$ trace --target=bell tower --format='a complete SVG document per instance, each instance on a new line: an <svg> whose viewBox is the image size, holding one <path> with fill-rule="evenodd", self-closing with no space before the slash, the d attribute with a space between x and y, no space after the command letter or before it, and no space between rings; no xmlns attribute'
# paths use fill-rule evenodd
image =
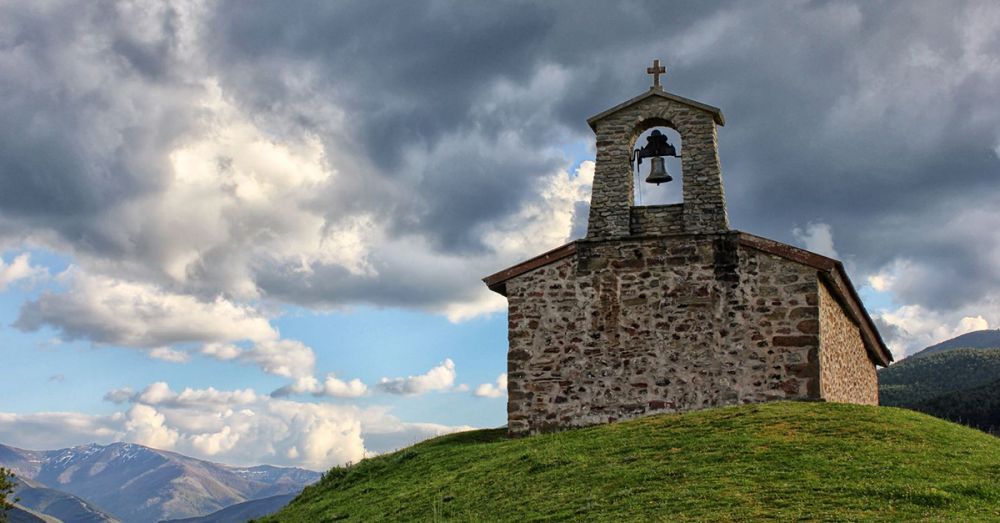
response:
<svg viewBox="0 0 1000 523"><path fill-rule="evenodd" d="M724 125L724 118L720 109L666 92L660 84L659 76L667 70L656 59L647 72L653 76L654 83L647 92L588 119L588 123L596 135L596 163L587 235L588 241L648 235L718 233L729 229L717 142L717 126ZM683 188L683 204L656 206L634 206L633 154L638 136L652 127L670 127L679 133L683 146L681 157Z"/></svg>

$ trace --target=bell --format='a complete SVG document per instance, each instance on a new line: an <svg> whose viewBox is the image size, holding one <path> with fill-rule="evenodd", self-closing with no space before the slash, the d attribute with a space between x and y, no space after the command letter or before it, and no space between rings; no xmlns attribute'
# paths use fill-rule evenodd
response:
<svg viewBox="0 0 1000 523"><path fill-rule="evenodd" d="M664 158L658 156L652 158L651 163L650 174L645 180L645 182L658 185L661 183L671 182L673 179L666 171Z"/></svg>

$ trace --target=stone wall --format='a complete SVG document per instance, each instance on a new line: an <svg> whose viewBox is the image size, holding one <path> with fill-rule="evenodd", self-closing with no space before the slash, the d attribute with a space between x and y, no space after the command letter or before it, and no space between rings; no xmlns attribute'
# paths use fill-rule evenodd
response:
<svg viewBox="0 0 1000 523"><path fill-rule="evenodd" d="M818 283L815 269L738 244L735 233L578 242L575 254L510 279L505 283L509 302L508 421L510 434L518 435L619 420L659 412L674 412L731 404L819 397Z"/></svg>
<svg viewBox="0 0 1000 523"><path fill-rule="evenodd" d="M683 204L673 204L669 205L631 207L630 230L631 235L654 235L679 234L684 232L683 211Z"/></svg>
<svg viewBox="0 0 1000 523"><path fill-rule="evenodd" d="M656 126L666 126L676 129L681 136L683 192L683 213L684 233L714 233L727 231L728 224L717 145L717 132L713 114L693 106L657 96L652 96L625 107L595 123L597 155L587 235L587 239L606 239L627 237L630 232L630 222L634 193L634 184L631 156L635 141L642 132Z"/></svg>
<svg viewBox="0 0 1000 523"><path fill-rule="evenodd" d="M858 328L848 317L839 303L822 283L819 287L820 306L819 329L821 342L819 356L821 369L820 386L821 397L828 401L878 405L878 380L874 362L870 358L864 345Z"/></svg>

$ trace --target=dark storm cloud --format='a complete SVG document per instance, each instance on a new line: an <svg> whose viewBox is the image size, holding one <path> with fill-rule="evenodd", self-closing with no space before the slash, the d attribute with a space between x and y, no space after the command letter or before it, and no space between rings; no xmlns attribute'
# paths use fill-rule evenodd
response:
<svg viewBox="0 0 1000 523"><path fill-rule="evenodd" d="M1000 251L993 213L973 211L997 204L1000 136L1000 36L998 10L988 3L856 2L715 3L639 2L223 2L207 7L188 66L190 76L212 74L235 103L276 138L318 135L339 178L304 204L320 208L332 225L365 212L378 216L396 239L416 234L441 254L482 256L494 247L482 241L482 232L538 198L543 177L565 164L560 147L593 139L584 119L647 89L644 68L653 57L667 63L666 89L723 108L728 124L720 130L720 147L733 227L793 242L792 228L814 222L831 224L837 251L849 261L859 282L898 258L917 260L918 272L935 277L904 279L896 290L902 298L932 308L959 309L998 292L1000 271L983 253ZM6 18L0 40L5 58L0 139L0 214L60 232L75 245L106 237L110 246L123 243L106 222L92 217L118 202L158 190L168 146L192 121L183 79L178 79L177 17L165 12L154 25L163 38L139 40L116 28L113 15L100 24L100 8L27 15L5 6L19 16ZM404 264L381 266L377 284L341 269L320 267L306 278L277 261L255 265L257 283L274 297L311 304L354 302L419 306L465 299L470 289L441 279L433 291L410 284L432 273L408 270ZM79 70L49 61L84 41L81 31L108 36ZM220 281L234 254L224 249L203 253L206 278ZM80 76L93 69L106 75L82 89ZM573 234L580 234L586 207L576 206ZM86 146L95 126L102 147ZM43 70L54 72L55 79L41 80Z"/></svg>
<svg viewBox="0 0 1000 523"><path fill-rule="evenodd" d="M58 5L31 3L3 5L0 20L0 163L0 235L43 229L55 230L77 248L117 256L128 247L100 222L103 214L120 203L158 191L164 184L167 147L193 125L195 110L184 101L188 87L169 74L175 35L168 8L158 33L146 34L151 40L140 43L129 34L130 29L108 2Z"/></svg>
<svg viewBox="0 0 1000 523"><path fill-rule="evenodd" d="M832 224L839 250L852 256L861 273L871 273L898 256L940 260L944 267L966 266L961 279L996 281L994 276L972 261L980 245L927 245L918 238L943 220L940 202L968 201L997 189L998 160L994 149L1000 136L996 67L981 69L1000 53L999 32L980 4L791 2L782 5L637 3L620 6L604 3L493 4L439 3L322 5L301 4L253 10L235 1L217 10L214 55L222 68L233 63L235 92L255 91L251 84L280 76L265 65L305 62L323 72L318 82L352 114L362 145L379 171L395 177L413 167L400 160L407 147L428 148L451 132L481 138L481 145L453 163L443 157L425 184L413 188L419 204L434 211L400 213L401 229L421 228L444 249L467 247L475 240L461 235L480 222L494 220L514 207L500 203L530 198L531 180L549 165L477 162L499 131L514 130L541 147L562 139L590 139L584 118L643 90L642 64L655 55L668 63L667 89L723 107L730 119L720 138L734 226L791 241L791 227L815 220ZM546 63L561 66L571 78L557 99L525 100L490 115L479 111L483 94L499 81L526 84ZM958 303L969 286L942 284L918 299L922 303ZM244 99L259 110L274 104L271 98L256 91ZM503 175L506 185L490 182Z"/></svg>

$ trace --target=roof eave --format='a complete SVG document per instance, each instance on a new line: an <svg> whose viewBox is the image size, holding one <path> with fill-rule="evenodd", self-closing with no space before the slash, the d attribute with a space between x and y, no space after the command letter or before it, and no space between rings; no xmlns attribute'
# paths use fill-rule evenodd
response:
<svg viewBox="0 0 1000 523"><path fill-rule="evenodd" d="M652 96L658 96L711 113L715 122L720 126L725 126L725 119L721 109L699 102L667 92L661 89L650 88L650 90L629 100L602 112L587 119L588 125L594 130L596 130L596 123L602 119L612 114Z"/></svg>
<svg viewBox="0 0 1000 523"><path fill-rule="evenodd" d="M575 253L577 241L573 241L551 250L532 258L486 277L482 279L489 289L501 295L506 297L506 282L512 278L543 266L552 263Z"/></svg>
<svg viewBox="0 0 1000 523"><path fill-rule="evenodd" d="M802 249L747 233L739 232L741 244L791 260L816 269L832 289L835 297L858 327L867 350L882 367L888 366L894 359L860 298L843 265L840 261Z"/></svg>

